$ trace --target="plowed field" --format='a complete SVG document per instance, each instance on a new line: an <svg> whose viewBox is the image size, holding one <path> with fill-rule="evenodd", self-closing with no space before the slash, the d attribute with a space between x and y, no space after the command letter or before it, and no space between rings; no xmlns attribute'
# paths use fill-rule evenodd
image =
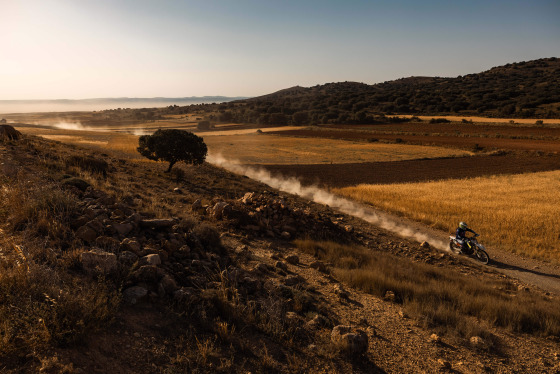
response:
<svg viewBox="0 0 560 374"><path fill-rule="evenodd" d="M501 174L519 174L523 173L555 170L560 169L560 156L536 156L528 154L515 155L507 154L494 156L480 156L397 161L393 162L376 162L327 165L323 164L307 165L269 165L263 166L269 171L287 176L296 176L306 185L315 184L336 187L343 187L355 185L362 183L371 184L380 184L413 182L448 179L483 176Z"/></svg>

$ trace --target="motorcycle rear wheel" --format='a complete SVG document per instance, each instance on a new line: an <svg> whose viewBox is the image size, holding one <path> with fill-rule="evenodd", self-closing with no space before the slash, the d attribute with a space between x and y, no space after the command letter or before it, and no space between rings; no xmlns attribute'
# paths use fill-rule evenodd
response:
<svg viewBox="0 0 560 374"><path fill-rule="evenodd" d="M484 264L488 264L490 260L488 255L485 250L478 249L476 253L476 258L481 262Z"/></svg>

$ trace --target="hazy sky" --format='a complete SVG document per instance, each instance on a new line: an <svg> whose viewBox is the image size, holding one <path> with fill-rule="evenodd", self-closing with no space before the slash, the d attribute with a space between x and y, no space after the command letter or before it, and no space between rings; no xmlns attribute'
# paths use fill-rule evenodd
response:
<svg viewBox="0 0 560 374"><path fill-rule="evenodd" d="M339 81L356 81L370 84L415 75L452 77L486 70L494 66L546 57L560 57L560 0L501 1L457 0L339 0L199 0L0 0L0 100L65 98L185 96L221 95L232 96L256 96L296 85L308 86Z"/></svg>

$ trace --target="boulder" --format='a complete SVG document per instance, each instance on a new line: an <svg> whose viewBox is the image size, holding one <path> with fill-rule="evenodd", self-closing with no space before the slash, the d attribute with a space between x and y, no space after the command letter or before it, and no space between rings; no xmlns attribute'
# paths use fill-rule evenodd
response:
<svg viewBox="0 0 560 374"><path fill-rule="evenodd" d="M295 255L290 255L286 257L285 258L286 262L291 263L289 264L295 265L299 264L299 257Z"/></svg>
<svg viewBox="0 0 560 374"><path fill-rule="evenodd" d="M430 248L430 244L427 241L423 241L420 245L420 247L425 248Z"/></svg>
<svg viewBox="0 0 560 374"><path fill-rule="evenodd" d="M241 200L242 203L247 205L252 203L255 196L255 193L253 192L249 192L245 194Z"/></svg>
<svg viewBox="0 0 560 374"><path fill-rule="evenodd" d="M128 251L122 251L119 256L119 261L122 263L126 265L131 265L135 263L138 259L138 257L135 253Z"/></svg>
<svg viewBox="0 0 560 374"><path fill-rule="evenodd" d="M163 270L154 265L144 265L132 273L131 278L138 281L138 282L157 283L165 274Z"/></svg>
<svg viewBox="0 0 560 374"><path fill-rule="evenodd" d="M211 213L210 211L211 216L219 220L223 218L228 216L231 212L232 208L228 203L224 202L217 202L211 209Z"/></svg>
<svg viewBox="0 0 560 374"><path fill-rule="evenodd" d="M275 267L280 269L284 271L287 271L288 269L287 265L284 262L278 261L275 263Z"/></svg>
<svg viewBox="0 0 560 374"><path fill-rule="evenodd" d="M120 244L120 249L123 251L129 251L139 255L141 251L141 246L139 242L137 240L129 238L124 238Z"/></svg>
<svg viewBox="0 0 560 374"><path fill-rule="evenodd" d="M117 259L116 255L111 253L100 251L90 251L88 252L83 252L80 256L83 268L87 271L91 272L95 272L110 273L117 269Z"/></svg>
<svg viewBox="0 0 560 374"><path fill-rule="evenodd" d="M23 135L12 126L10 125L3 124L1 125L0 126L0 140L17 140Z"/></svg>
<svg viewBox="0 0 560 374"><path fill-rule="evenodd" d="M340 349L352 355L361 355L367 352L368 346L368 337L366 333L361 330L357 330L354 332L352 332L352 326L347 326L339 325L334 327L331 333L331 342Z"/></svg>
<svg viewBox="0 0 560 374"><path fill-rule="evenodd" d="M165 292L167 294L172 294L179 289L173 277L169 275L164 275L159 284L159 288Z"/></svg>
<svg viewBox="0 0 560 374"><path fill-rule="evenodd" d="M124 236L125 236L131 232L134 228L132 224L128 223L114 223L112 226L113 228L119 235Z"/></svg>
<svg viewBox="0 0 560 374"><path fill-rule="evenodd" d="M75 233L76 237L88 243L92 243L96 240L97 236L97 234L93 229L86 225L85 225L79 228Z"/></svg>
<svg viewBox="0 0 560 374"><path fill-rule="evenodd" d="M151 265L158 266L156 265L161 265L162 262L160 256L157 254L150 254L141 258L141 262L142 264Z"/></svg>

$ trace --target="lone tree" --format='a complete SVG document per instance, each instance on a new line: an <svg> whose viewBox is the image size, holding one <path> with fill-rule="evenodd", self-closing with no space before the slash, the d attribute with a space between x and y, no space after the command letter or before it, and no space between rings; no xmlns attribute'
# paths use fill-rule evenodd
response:
<svg viewBox="0 0 560 374"><path fill-rule="evenodd" d="M152 135L148 135L140 136L137 151L143 156L151 160L169 162L169 167L166 172L170 172L175 163L182 161L188 164L198 165L204 163L207 153L207 147L202 138L190 132L174 129L159 129Z"/></svg>

